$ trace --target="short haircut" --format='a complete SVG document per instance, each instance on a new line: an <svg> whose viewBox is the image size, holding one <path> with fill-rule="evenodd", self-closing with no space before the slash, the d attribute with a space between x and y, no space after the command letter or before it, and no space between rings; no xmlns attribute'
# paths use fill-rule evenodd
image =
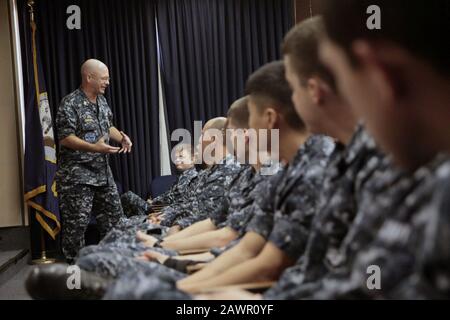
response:
<svg viewBox="0 0 450 320"><path fill-rule="evenodd" d="M327 0L322 0L321 5L327 32L330 39L342 47L347 53L352 63L356 66L356 60L352 54L350 49L354 40L360 39L373 40L383 39L394 43L402 47L418 58L425 60L434 67L436 71L448 77L450 73L450 47L444 43L448 41L445 35L450 29L450 1L445 0ZM381 13L381 28L371 30L366 27L367 19L371 16L366 11L371 4L379 6Z"/></svg>
<svg viewBox="0 0 450 320"><path fill-rule="evenodd" d="M247 81L245 90L246 94L256 98L260 102L258 107L266 107L269 103L273 103L275 108L283 115L285 120L290 127L296 130L304 130L305 126L298 114L297 114L291 98L292 96L292 91L285 77L285 67L283 61L276 61L264 65L252 74Z"/></svg>
<svg viewBox="0 0 450 320"><path fill-rule="evenodd" d="M227 118L229 123L230 119L238 128L243 129L247 129L248 127L249 114L248 105L248 97L246 96L235 101L230 107L227 113Z"/></svg>
<svg viewBox="0 0 450 320"><path fill-rule="evenodd" d="M313 76L317 76L327 83L334 91L336 87L334 78L329 70L321 63L319 56L319 44L320 38L325 32L325 27L322 18L318 16L310 18L294 26L286 35L282 44L282 51L284 55L289 55L292 66L302 85L306 85L306 81Z"/></svg>

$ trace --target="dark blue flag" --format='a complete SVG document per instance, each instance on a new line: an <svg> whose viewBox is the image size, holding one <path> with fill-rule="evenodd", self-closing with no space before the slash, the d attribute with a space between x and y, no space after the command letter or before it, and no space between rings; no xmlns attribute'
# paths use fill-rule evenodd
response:
<svg viewBox="0 0 450 320"><path fill-rule="evenodd" d="M30 207L34 209L35 217L44 230L54 239L60 230L60 221L59 212L55 182L55 175L57 167L56 156L56 149L53 130L53 123L45 85L36 37L36 24L32 21L30 22L31 28L31 54L27 62L29 69L28 86L25 113L25 160L24 164L25 184L25 201Z"/></svg>

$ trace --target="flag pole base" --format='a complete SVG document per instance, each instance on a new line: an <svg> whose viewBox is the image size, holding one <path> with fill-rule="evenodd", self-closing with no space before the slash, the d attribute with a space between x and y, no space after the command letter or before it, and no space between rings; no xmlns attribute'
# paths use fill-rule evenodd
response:
<svg viewBox="0 0 450 320"><path fill-rule="evenodd" d="M41 258L32 260L31 263L31 264L35 265L39 265L52 264L57 262L57 260L52 258L48 258L47 259L45 251L41 253Z"/></svg>

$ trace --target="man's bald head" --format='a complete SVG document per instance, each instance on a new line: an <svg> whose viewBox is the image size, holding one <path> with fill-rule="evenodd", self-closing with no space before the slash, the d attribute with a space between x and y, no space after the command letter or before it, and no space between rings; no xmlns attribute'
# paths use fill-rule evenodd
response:
<svg viewBox="0 0 450 320"><path fill-rule="evenodd" d="M199 138L199 146L204 149L207 146L215 141L217 137L219 130L221 134L223 145L225 143L225 139L223 139L225 135L225 131L227 122L227 118L223 117L218 117L208 120L204 125L202 130L202 134Z"/></svg>
<svg viewBox="0 0 450 320"><path fill-rule="evenodd" d="M82 87L87 91L95 95L104 94L105 91L109 84L109 72L108 67L104 63L99 60L95 59L89 59L84 62L81 67Z"/></svg>
<svg viewBox="0 0 450 320"><path fill-rule="evenodd" d="M217 117L212 119L211 119L205 123L204 128L203 126L203 131L210 129L215 129L220 130L222 131L226 129L227 118L223 117Z"/></svg>
<svg viewBox="0 0 450 320"><path fill-rule="evenodd" d="M82 64L81 69L81 73L82 77L84 77L94 72L99 72L103 70L108 69L106 65L107 64L105 64L99 60L95 59L88 59Z"/></svg>
<svg viewBox="0 0 450 320"><path fill-rule="evenodd" d="M203 161L209 165L216 163L222 159L220 152L223 152L223 148L226 144L225 133L226 132L227 118L223 117L218 117L208 120L203 127L202 134L199 140L198 152L202 151L201 152ZM216 148L219 148L219 154L216 153ZM206 150L213 150L212 153L206 152ZM209 159L208 155L213 156Z"/></svg>

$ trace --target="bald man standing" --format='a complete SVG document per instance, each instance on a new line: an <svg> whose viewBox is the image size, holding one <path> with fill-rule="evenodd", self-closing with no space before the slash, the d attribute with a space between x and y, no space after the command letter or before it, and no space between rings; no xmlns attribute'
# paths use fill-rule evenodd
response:
<svg viewBox="0 0 450 320"><path fill-rule="evenodd" d="M90 220L92 212L96 217L102 237L118 223L123 214L120 199L108 161L109 154L131 152L132 143L128 136L113 126L113 115L103 95L109 84L109 72L107 66L99 60L91 59L83 63L81 70L82 82L81 87L63 98L57 113L56 122L60 146L58 170L56 175L58 196L62 223L62 250L68 262L72 263L78 252L84 245L84 235ZM108 145L110 139L120 144L121 148Z"/></svg>

